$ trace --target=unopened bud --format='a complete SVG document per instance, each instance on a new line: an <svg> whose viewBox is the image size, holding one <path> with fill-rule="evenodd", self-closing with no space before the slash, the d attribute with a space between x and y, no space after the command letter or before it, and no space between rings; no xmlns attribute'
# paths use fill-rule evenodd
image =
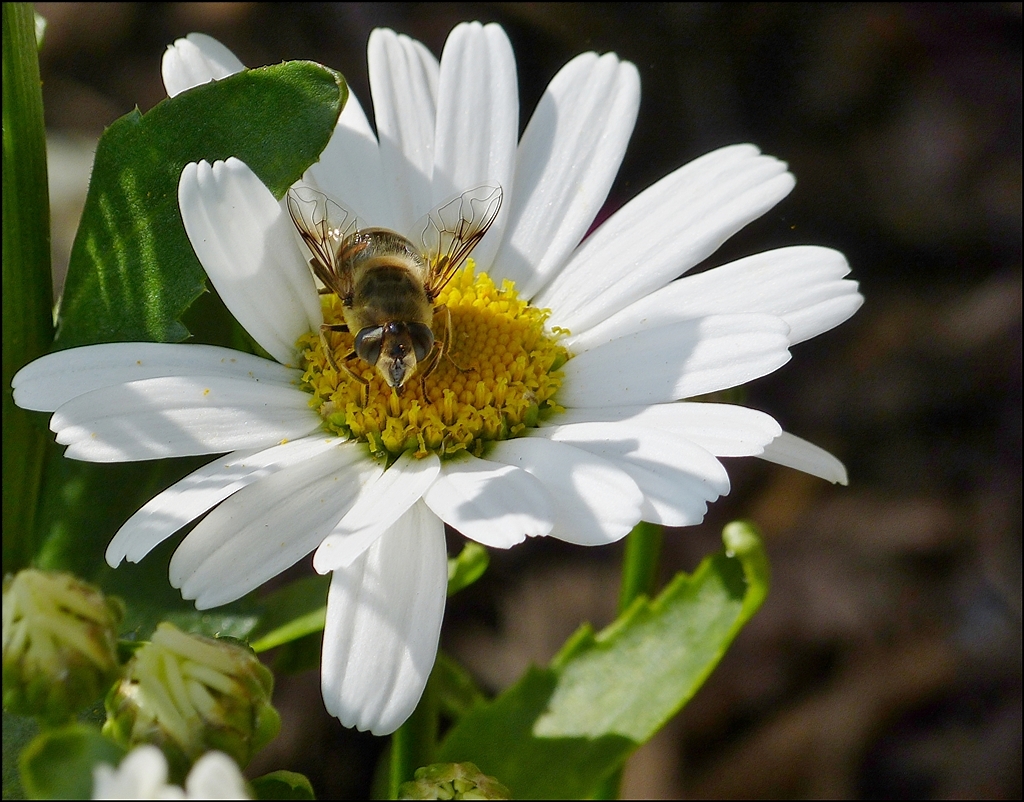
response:
<svg viewBox="0 0 1024 802"><path fill-rule="evenodd" d="M435 764L418 769L415 773L415 779L400 786L398 798L414 800L508 800L512 798L509 790L494 778L483 774L474 763L457 763Z"/></svg>
<svg viewBox="0 0 1024 802"><path fill-rule="evenodd" d="M173 778L177 781L200 755L211 749L220 750L244 767L256 752L276 736L280 728L280 717L269 701L273 686L272 674L246 645L184 633L169 623L159 624L151 642L140 647L125 669L125 675L106 698L107 720L102 731L127 748L148 742L160 747L169 760Z"/></svg>
<svg viewBox="0 0 1024 802"><path fill-rule="evenodd" d="M3 706L8 712L39 717L49 724L60 724L103 696L118 675L117 628L124 611L117 601L106 597L96 588L67 573L26 569L3 581Z"/></svg>

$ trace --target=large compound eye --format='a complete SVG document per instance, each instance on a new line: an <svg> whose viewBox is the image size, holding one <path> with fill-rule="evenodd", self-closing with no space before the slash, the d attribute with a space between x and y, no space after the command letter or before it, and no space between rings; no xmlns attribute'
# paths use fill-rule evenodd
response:
<svg viewBox="0 0 1024 802"><path fill-rule="evenodd" d="M380 357L383 338L383 326L362 328L356 335L354 339L354 347L356 355L371 365L376 365Z"/></svg>
<svg viewBox="0 0 1024 802"><path fill-rule="evenodd" d="M424 361L432 349L434 342L434 336L429 326L422 323L409 323L408 328L412 341L414 353L418 362Z"/></svg>

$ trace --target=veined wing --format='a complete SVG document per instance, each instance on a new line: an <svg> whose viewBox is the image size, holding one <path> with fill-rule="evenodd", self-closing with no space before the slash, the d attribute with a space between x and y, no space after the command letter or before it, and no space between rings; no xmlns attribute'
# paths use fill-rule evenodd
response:
<svg viewBox="0 0 1024 802"><path fill-rule="evenodd" d="M313 256L309 263L317 278L331 291L343 299L350 299L353 293L351 272L340 260L342 246L346 239L358 230L360 226L355 213L320 191L307 187L290 189L287 195L287 206L292 220L299 234Z"/></svg>
<svg viewBox="0 0 1024 802"><path fill-rule="evenodd" d="M429 213L420 228L420 243L424 255L428 260L430 268L425 287L428 296L432 302L467 259L474 248L484 236L496 218L502 202L503 194L500 186L485 185L466 191L460 196L442 204Z"/></svg>

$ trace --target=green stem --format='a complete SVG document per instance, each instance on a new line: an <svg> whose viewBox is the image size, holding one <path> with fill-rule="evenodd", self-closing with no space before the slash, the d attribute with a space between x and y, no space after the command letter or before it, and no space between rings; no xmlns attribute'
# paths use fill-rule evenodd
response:
<svg viewBox="0 0 1024 802"><path fill-rule="evenodd" d="M412 780L416 769L431 764L436 751L439 711L436 684L432 674L426 685L423 696L413 714L392 736L389 770L389 799L397 799L399 790L402 783Z"/></svg>
<svg viewBox="0 0 1024 802"><path fill-rule="evenodd" d="M3 127L2 180L3 458L3 570L5 574L29 565L35 552L35 528L46 436L45 417L15 407L10 382L16 371L48 350L53 340L53 300L45 135L34 14L30 3L2 3L2 121Z"/></svg>
<svg viewBox="0 0 1024 802"><path fill-rule="evenodd" d="M618 610L619 614L623 613L640 595L653 596L657 586L657 578L662 540L662 526L640 521L627 537L623 565L623 573Z"/></svg>
<svg viewBox="0 0 1024 802"><path fill-rule="evenodd" d="M618 610L620 615L631 606L639 596L653 596L656 590L658 570L663 533L661 525L639 522L627 537L623 563L623 571ZM602 782L595 794L594 799L618 799L621 787L623 768L619 767Z"/></svg>

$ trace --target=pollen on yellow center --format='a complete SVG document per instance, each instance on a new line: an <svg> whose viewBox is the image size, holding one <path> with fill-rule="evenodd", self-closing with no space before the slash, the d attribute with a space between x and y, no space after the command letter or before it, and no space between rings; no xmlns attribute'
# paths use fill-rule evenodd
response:
<svg viewBox="0 0 1024 802"><path fill-rule="evenodd" d="M353 348L353 332L325 332L339 371L332 367L323 349L319 332L311 332L300 340L305 369L302 387L312 393L311 405L319 411L329 432L366 442L373 455L391 460L407 450L421 456L432 452L444 457L466 451L480 457L488 442L516 437L549 413L560 410L552 398L562 382L560 369L570 354L544 326L549 311L532 307L518 297L510 281L498 289L486 273L474 275L472 259L437 298L451 313L451 339L446 354L424 378L421 365L399 392L386 385L376 368L356 357L346 360ZM322 302L325 324L343 323L341 304L335 295L323 295ZM436 314L433 328L437 337L445 336L444 312ZM365 379L366 385L354 378L349 371Z"/></svg>

